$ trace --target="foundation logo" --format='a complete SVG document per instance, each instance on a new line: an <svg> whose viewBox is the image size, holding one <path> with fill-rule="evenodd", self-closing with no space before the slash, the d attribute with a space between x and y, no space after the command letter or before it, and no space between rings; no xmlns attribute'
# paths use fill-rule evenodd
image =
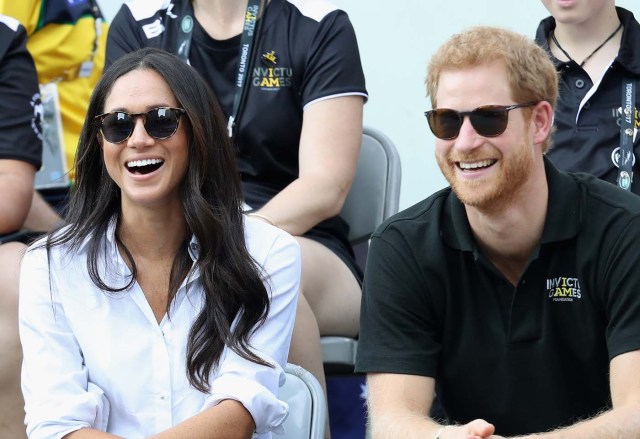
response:
<svg viewBox="0 0 640 439"><path fill-rule="evenodd" d="M286 67L280 67L270 66L268 67L257 67L253 69L252 85L268 91L276 91L282 88L291 86L292 82L293 72L292 68ZM277 60L273 51L266 54L270 59Z"/></svg>
<svg viewBox="0 0 640 439"><path fill-rule="evenodd" d="M579 279L574 277L555 277L546 280L546 289L548 293L548 297L553 301L558 302L572 302L581 299L581 288Z"/></svg>
<svg viewBox="0 0 640 439"><path fill-rule="evenodd" d="M272 67L277 65L277 58L274 50L271 51L266 53L264 53L261 57L261 59L264 64L268 66L272 66Z"/></svg>

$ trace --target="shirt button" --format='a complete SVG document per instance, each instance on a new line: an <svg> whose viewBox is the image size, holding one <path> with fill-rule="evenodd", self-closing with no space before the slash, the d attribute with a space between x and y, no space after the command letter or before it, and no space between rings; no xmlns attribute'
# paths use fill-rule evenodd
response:
<svg viewBox="0 0 640 439"><path fill-rule="evenodd" d="M575 86L580 89L584 87L584 81L581 79L577 79L575 83Z"/></svg>
<svg viewBox="0 0 640 439"><path fill-rule="evenodd" d="M161 398L159 399L164 400L165 398L165 396L163 395L159 397Z"/></svg>
<svg viewBox="0 0 640 439"><path fill-rule="evenodd" d="M583 109L589 109L590 107L590 102L586 102L583 107Z"/></svg>
<svg viewBox="0 0 640 439"><path fill-rule="evenodd" d="M198 250L198 244L194 242L190 244L191 250L195 252L199 251Z"/></svg>

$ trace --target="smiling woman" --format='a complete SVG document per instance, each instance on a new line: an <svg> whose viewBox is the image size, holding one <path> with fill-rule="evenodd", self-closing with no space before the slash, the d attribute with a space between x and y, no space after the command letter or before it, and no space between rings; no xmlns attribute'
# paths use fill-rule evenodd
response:
<svg viewBox="0 0 640 439"><path fill-rule="evenodd" d="M159 73L148 69L138 69L129 72L117 79L104 104L105 113L94 118L100 129L104 141L103 154L106 170L122 192L122 209L143 206L148 207L152 203L164 203L163 209L170 209L171 204L180 207L180 195L179 188L187 169L188 161L187 135L186 128L188 116L184 118L186 123L180 124L180 119L186 110L178 107L177 101L168 85Z"/></svg>
<svg viewBox="0 0 640 439"><path fill-rule="evenodd" d="M76 180L69 211L69 224L31 246L22 263L20 293L20 328L24 354L22 385L25 398L27 431L30 438L141 437L247 437L271 438L271 431L280 431L289 407L277 398L291 338L299 285L300 255L298 245L287 233L242 215L240 185L232 146L227 139L220 109L206 84L192 68L169 53L154 49L146 49L125 56L105 72L91 99L78 150Z"/></svg>

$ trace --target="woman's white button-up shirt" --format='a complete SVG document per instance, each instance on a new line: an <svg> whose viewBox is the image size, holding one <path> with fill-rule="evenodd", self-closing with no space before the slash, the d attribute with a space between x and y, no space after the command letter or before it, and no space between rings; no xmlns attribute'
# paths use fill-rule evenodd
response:
<svg viewBox="0 0 640 439"><path fill-rule="evenodd" d="M287 233L253 218L245 217L245 237L248 250L267 276L265 284L270 295L270 309L266 322L249 337L252 350L275 367L266 367L241 358L228 348L224 349L217 368L211 372L209 393L203 393L189 386L186 370L186 349L189 330L203 305L202 288L197 270L193 271L179 289L167 315L158 323L141 289L135 282L129 290L118 293L106 293L94 285L87 271L85 246L71 254L66 247L53 247L48 261L45 248L31 248L24 257L21 268L19 318L23 352L22 385L25 401L27 432L30 438L59 438L81 428L93 428L131 439L142 438L169 428L225 399L240 401L252 415L256 425L255 438L271 438L271 432L280 432L288 411L288 405L278 399L279 388L285 381L284 367L286 363L295 315L300 275L300 254L297 242ZM108 285L123 286L130 272L118 251L114 238L115 228L113 223L104 239L104 256L99 260L101 273ZM188 250L192 258L197 257L198 245L193 239Z"/></svg>

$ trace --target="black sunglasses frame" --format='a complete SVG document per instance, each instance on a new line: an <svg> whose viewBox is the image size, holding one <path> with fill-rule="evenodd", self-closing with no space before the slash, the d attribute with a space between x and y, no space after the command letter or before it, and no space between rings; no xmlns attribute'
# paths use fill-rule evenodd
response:
<svg viewBox="0 0 640 439"><path fill-rule="evenodd" d="M124 142L132 136L135 126L135 122L138 117L142 117L144 128L148 135L159 140L163 140L171 137L177 132L179 125L181 116L187 113L183 108L167 107L156 107L145 112L137 113L130 113L123 111L115 111L98 115L94 117L94 123L96 124L103 136L108 142L116 144ZM175 127L171 133L167 135L158 136L151 132L147 126L148 116L152 113L160 110L171 110L175 116ZM127 116L129 121L129 131L126 137L121 140L110 140L104 131L104 119L107 117L116 114L123 114ZM152 127L151 131L155 131Z"/></svg>
<svg viewBox="0 0 640 439"><path fill-rule="evenodd" d="M444 140L452 140L457 138L464 121L464 117L468 116L471 123L475 131L483 137L496 137L504 133L508 125L508 115L509 111L519 108L531 107L536 105L541 101L532 101L524 103L506 106L496 105L487 105L478 107L470 111L461 112L456 110L444 108L430 110L423 113L426 117L431 131L438 138ZM454 135L448 136L443 135L438 135L438 130L435 118L438 114L445 112L457 115L457 124ZM494 130L486 130L477 119L478 117L489 118L494 125L489 126Z"/></svg>

